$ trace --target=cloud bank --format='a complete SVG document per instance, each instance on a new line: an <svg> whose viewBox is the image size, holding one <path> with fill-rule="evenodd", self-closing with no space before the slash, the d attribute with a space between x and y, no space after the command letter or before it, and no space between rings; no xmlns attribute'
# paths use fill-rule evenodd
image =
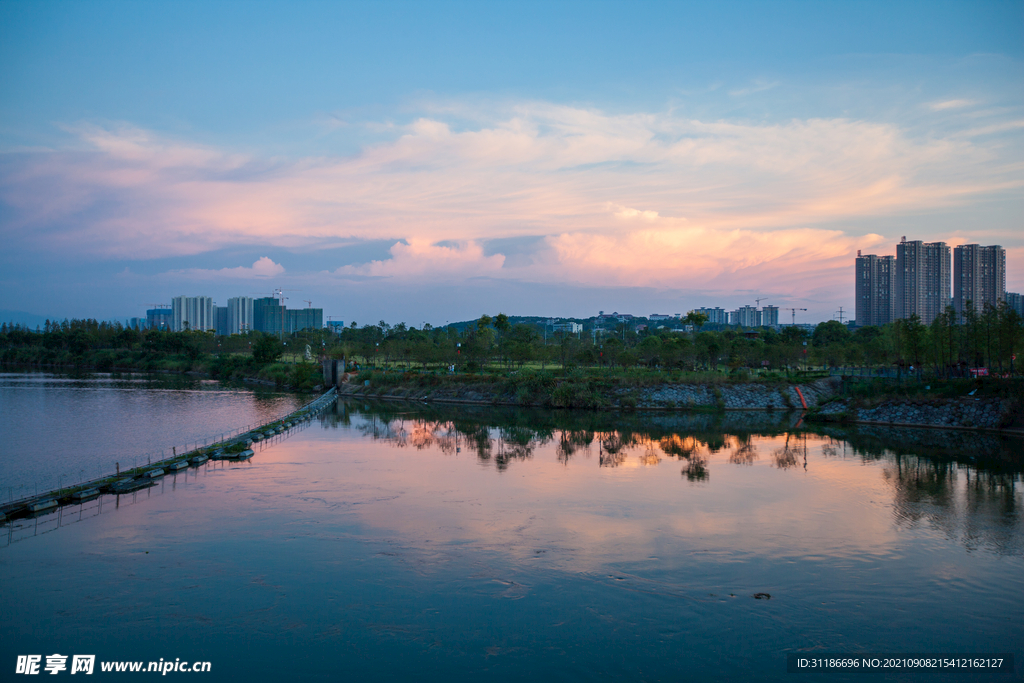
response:
<svg viewBox="0 0 1024 683"><path fill-rule="evenodd" d="M921 215L1020 192L1024 171L1015 156L1020 146L1021 122L1013 119L941 135L870 121L819 118L770 123L696 120L671 113L615 113L532 101L495 109L447 108L396 127L394 137L352 156L288 159L225 151L130 127L76 126L79 149L6 153L0 159L0 195L5 243L25 252L49 250L94 260L196 255L241 244L305 251L398 235L389 258L329 270L330 279L381 278L397 281L453 282L478 277L592 286L626 286L721 291L771 285L791 292L832 287L846 290L855 249L893 250L884 243L895 238L852 226L884 217ZM283 276L284 268L266 256L247 268L175 270L181 277L259 279ZM493 240L534 237L525 257L510 258L487 247ZM927 106L935 112L955 112L974 103L955 98Z"/></svg>

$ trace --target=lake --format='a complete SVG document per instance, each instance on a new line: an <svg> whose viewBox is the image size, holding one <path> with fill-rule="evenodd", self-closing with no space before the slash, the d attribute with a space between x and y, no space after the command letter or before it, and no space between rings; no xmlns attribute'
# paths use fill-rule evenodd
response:
<svg viewBox="0 0 1024 683"><path fill-rule="evenodd" d="M4 502L113 473L117 462L124 469L172 455L172 448L182 449L220 438L226 432L275 419L296 408L309 398L270 389L228 386L216 381L184 376L165 375L89 373L1 372L0 377L0 491L0 501Z"/></svg>
<svg viewBox="0 0 1024 683"><path fill-rule="evenodd" d="M12 668L20 655L92 654L102 661L210 661L204 680L522 681L972 680L981 674L931 671L921 674L786 673L788 653L1016 653L1024 641L1024 543L1021 441L978 433L882 428L806 430L795 413L696 414L586 413L340 401L318 420L258 446L251 462L214 462L161 480L156 487L10 523L0 529L0 609L4 615L0 662ZM1020 661L1014 674L986 674L996 680L1020 679Z"/></svg>

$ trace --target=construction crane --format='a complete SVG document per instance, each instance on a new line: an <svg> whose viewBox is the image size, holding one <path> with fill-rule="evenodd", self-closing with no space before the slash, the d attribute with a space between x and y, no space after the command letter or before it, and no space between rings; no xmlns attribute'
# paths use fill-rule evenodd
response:
<svg viewBox="0 0 1024 683"><path fill-rule="evenodd" d="M307 302L307 308L311 308L312 306L312 300L303 300L306 304Z"/></svg>
<svg viewBox="0 0 1024 683"><path fill-rule="evenodd" d="M765 300L767 299L764 297L760 297L762 298L756 298L755 300L756 306L754 307L759 307L760 305L760 301Z"/></svg>
<svg viewBox="0 0 1024 683"><path fill-rule="evenodd" d="M783 311L784 310L790 310L792 313L792 325L795 326L795 315L796 311L806 311L809 309L803 308L798 308L784 307Z"/></svg>

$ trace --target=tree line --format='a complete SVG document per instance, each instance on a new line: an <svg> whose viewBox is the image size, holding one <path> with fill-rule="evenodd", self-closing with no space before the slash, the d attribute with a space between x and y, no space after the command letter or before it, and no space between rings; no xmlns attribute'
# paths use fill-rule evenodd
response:
<svg viewBox="0 0 1024 683"><path fill-rule="evenodd" d="M511 371L527 366L572 368L576 367L643 368L689 371L789 371L814 367L858 367L950 377L968 376L983 367L992 374L1020 373L1014 358L1024 344L1024 322L1016 311L1004 305L976 312L970 307L961 316L951 307L926 326L915 316L878 327L851 328L834 320L822 323L811 330L799 327L705 330L706 317L693 312L682 321L691 325L691 331L636 326L623 322L612 328L578 334L548 332L543 325L528 323L513 324L506 314L484 315L469 324L447 327L390 325L385 322L360 326L353 322L337 334L326 330L306 330L292 334L282 342L276 337L255 332L227 337L195 331L136 330L116 322L102 322L91 319L51 322L35 330L7 323L0 325L0 345L3 361L75 359L100 350L121 350L135 357L176 356L192 362L219 356L248 356L257 364L274 363L284 354L302 360L307 345L316 358L347 358L353 365L441 371L479 372L485 370ZM33 355L18 351L33 348Z"/></svg>

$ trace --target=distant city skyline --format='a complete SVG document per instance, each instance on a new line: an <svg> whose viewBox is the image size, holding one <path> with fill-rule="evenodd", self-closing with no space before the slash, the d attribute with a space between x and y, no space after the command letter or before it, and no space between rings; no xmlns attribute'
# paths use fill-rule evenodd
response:
<svg viewBox="0 0 1024 683"><path fill-rule="evenodd" d="M911 241L1003 246L1007 291L1024 292L1024 39L1024 4L1017 2L684 3L261 3L247 6L242 22L233 3L97 2L86 3L4 2L0 11L0 309L58 318L126 319L179 295L258 299L286 289L292 307L307 299L335 320L421 324L493 314L575 317L613 309L641 314L762 305L779 306L780 322L818 322L855 309L855 253L884 253L904 235Z"/></svg>

